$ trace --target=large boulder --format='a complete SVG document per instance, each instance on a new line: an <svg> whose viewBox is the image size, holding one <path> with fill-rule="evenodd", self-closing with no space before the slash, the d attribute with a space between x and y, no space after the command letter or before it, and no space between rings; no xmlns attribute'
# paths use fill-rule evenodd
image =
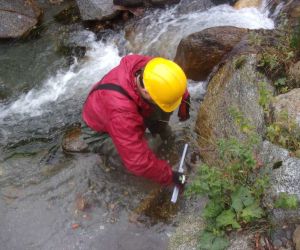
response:
<svg viewBox="0 0 300 250"><path fill-rule="evenodd" d="M88 21L97 20L101 21L102 20L108 20L113 18L117 15L118 11L114 8L113 2L110 0L76 0L77 4L79 8L81 17L83 21Z"/></svg>
<svg viewBox="0 0 300 250"><path fill-rule="evenodd" d="M35 27L38 22L42 12L35 1L36 0L0 0L0 21L1 19L0 28L0 37L5 39L10 38L17 38L22 36L26 34Z"/></svg>
<svg viewBox="0 0 300 250"><path fill-rule="evenodd" d="M274 121L276 122L279 118L280 120L280 114L284 112L285 113L287 114L289 120L298 125L298 128L300 128L300 88L299 88L291 90L287 93L276 96L273 100L272 104L274 116Z"/></svg>
<svg viewBox="0 0 300 250"><path fill-rule="evenodd" d="M237 43L239 43L243 36L247 34L249 30L240 28L233 27L227 26L229 27L219 27L209 28L199 32L192 34L181 40L181 41L177 49L177 52L174 60L181 66L187 75L187 77L196 81L205 80L214 67L219 63L226 54L232 50Z"/></svg>
<svg viewBox="0 0 300 250"><path fill-rule="evenodd" d="M235 137L241 140L245 139L245 135L240 130L230 113L230 109L233 108L237 110L249 121L249 125L253 126L259 135L264 135L265 131L264 113L262 108L259 104L260 92L260 82L265 82L265 88L272 90L272 88L265 76L256 71L257 59L255 54L249 55L244 55L236 56L219 68L208 84L208 88L203 102L200 107L196 123L196 130L199 136L198 143L203 150L201 155L206 163L213 164L217 164L218 160L218 151L216 147L216 143L223 138Z"/></svg>

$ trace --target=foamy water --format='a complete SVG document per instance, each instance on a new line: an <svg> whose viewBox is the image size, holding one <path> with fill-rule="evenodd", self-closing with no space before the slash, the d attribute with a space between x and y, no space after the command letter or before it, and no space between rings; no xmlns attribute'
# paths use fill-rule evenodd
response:
<svg viewBox="0 0 300 250"><path fill-rule="evenodd" d="M32 89L27 93L20 96L17 100L7 104L0 104L0 126L1 120L9 118L11 123L22 120L25 117L36 117L41 115L46 112L51 112L53 103L62 102L67 100L71 97L78 96L79 99L86 95L90 87L112 68L116 66L120 61L119 50L116 46L109 42L106 44L100 41L96 41L95 35L91 32L87 39L88 49L86 57L80 63L76 62L66 71L59 71L53 76L46 80L37 88ZM206 11L186 14L181 15L176 12L176 7L168 10L151 13L144 17L142 21L152 17L151 25L146 27L136 35L136 39L143 38L143 47L138 51L133 52L147 54L156 49L161 52L161 56L170 57L174 56L178 44L182 38L194 32L200 31L206 28L218 26L233 26L252 29L274 29L274 22L268 16L268 12L252 8L237 10L228 5L221 5L212 8ZM197 88L201 96L205 90L205 83L199 83L203 87L190 86L193 95L197 97L197 91L192 91ZM63 104L61 109L66 109ZM155 19L152 15L157 15ZM82 102L77 104L81 106Z"/></svg>

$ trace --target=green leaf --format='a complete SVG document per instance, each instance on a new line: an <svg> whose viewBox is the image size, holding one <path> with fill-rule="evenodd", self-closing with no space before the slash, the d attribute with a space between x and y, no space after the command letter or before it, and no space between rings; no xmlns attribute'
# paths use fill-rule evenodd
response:
<svg viewBox="0 0 300 250"><path fill-rule="evenodd" d="M264 215L264 211L263 210L259 205L258 203L255 203L251 205L246 207L246 208L242 210L241 217L242 218L247 222L253 221L255 219L260 218Z"/></svg>
<svg viewBox="0 0 300 250"><path fill-rule="evenodd" d="M211 249L211 247L216 236L212 233L210 232L206 232L206 231L202 233L200 237L199 245L199 249L207 250Z"/></svg>
<svg viewBox="0 0 300 250"><path fill-rule="evenodd" d="M213 246L212 244L211 250L221 250L225 249L229 246L229 242L228 239L227 239L224 237L216 237L214 241L213 242Z"/></svg>
<svg viewBox="0 0 300 250"><path fill-rule="evenodd" d="M205 207L203 211L203 217L207 219L208 218L214 218L218 216L221 212L223 209L223 208L220 203L222 203L219 200L217 201L209 201Z"/></svg>
<svg viewBox="0 0 300 250"><path fill-rule="evenodd" d="M276 208L291 209L297 209L298 207L298 199L296 195L292 195L285 193L280 193L279 196L275 202L275 206Z"/></svg>
<svg viewBox="0 0 300 250"><path fill-rule="evenodd" d="M231 207L238 213L242 211L244 207L246 207L254 203L255 201L249 189L245 187L241 186L238 190L231 195L232 203Z"/></svg>
<svg viewBox="0 0 300 250"><path fill-rule="evenodd" d="M217 225L219 227L233 226L231 227L235 229L241 228L240 227L240 226L236 220L236 216L235 212L231 209L223 211L216 219Z"/></svg>
<svg viewBox="0 0 300 250"><path fill-rule="evenodd" d="M202 250L222 250L226 249L229 245L229 242L225 237L217 236L210 232L204 231L206 232L203 232L200 238L199 245L199 249Z"/></svg>
<svg viewBox="0 0 300 250"><path fill-rule="evenodd" d="M280 78L277 80L276 80L274 84L276 85L274 86L282 86L286 85L286 78L284 77L285 78Z"/></svg>

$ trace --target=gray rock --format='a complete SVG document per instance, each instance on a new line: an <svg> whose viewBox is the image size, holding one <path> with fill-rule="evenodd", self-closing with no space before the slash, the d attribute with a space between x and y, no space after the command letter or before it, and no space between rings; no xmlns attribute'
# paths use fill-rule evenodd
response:
<svg viewBox="0 0 300 250"><path fill-rule="evenodd" d="M300 158L290 157L289 152L286 150L274 145L267 141L263 142L262 155L263 162L267 164L267 166L274 166L274 163L281 162L281 166L273 170L271 175L272 181L272 189L274 194L282 192L286 192L290 194L296 194L300 198Z"/></svg>
<svg viewBox="0 0 300 250"><path fill-rule="evenodd" d="M180 222L179 226L177 228L175 233L171 236L169 244L167 250L196 250L197 248L198 242L198 238L201 231L204 227L204 222L201 216L189 215L190 216L185 216Z"/></svg>
<svg viewBox="0 0 300 250"><path fill-rule="evenodd" d="M267 141L264 140L260 156L265 166L271 169L276 165L276 169L273 169L270 174L271 184L270 190L266 191L265 203L268 204L269 211L271 215L271 218L275 224L279 225L286 222L292 223L292 222L296 223L300 222L300 209L294 210L288 210L276 208L272 208L272 202L274 198L278 196L278 194L283 192L289 194L297 195L300 201L300 158L290 157L289 155L289 151L279 147Z"/></svg>
<svg viewBox="0 0 300 250"><path fill-rule="evenodd" d="M241 234L242 235L236 234L235 235L231 235L230 245L228 248L228 250L241 250L239 249L247 250L251 250L253 249L252 242L251 243L253 236L252 234L247 235Z"/></svg>
<svg viewBox="0 0 300 250"><path fill-rule="evenodd" d="M295 123L298 124L298 128L300 128L300 88L299 88L291 90L287 93L276 96L272 104L274 111L274 117L275 121L279 119L280 118L280 114L281 112L285 112L288 114L288 118L294 120Z"/></svg>
<svg viewBox="0 0 300 250"><path fill-rule="evenodd" d="M82 20L86 21L97 20L108 20L113 18L117 15L118 11L115 9L113 4L111 0L76 0L78 6L80 11L80 13Z"/></svg>
<svg viewBox="0 0 300 250"><path fill-rule="evenodd" d="M34 0L30 1L22 0L0 0L0 21L1 19L0 28L0 38L15 38L20 37L24 35L30 31L38 22L38 20L42 13L40 9Z"/></svg>
<svg viewBox="0 0 300 250"><path fill-rule="evenodd" d="M186 0L181 0L178 6L179 13L184 13L188 14L189 13L198 11L202 11L206 9L210 8L215 5L209 0L196 1Z"/></svg>

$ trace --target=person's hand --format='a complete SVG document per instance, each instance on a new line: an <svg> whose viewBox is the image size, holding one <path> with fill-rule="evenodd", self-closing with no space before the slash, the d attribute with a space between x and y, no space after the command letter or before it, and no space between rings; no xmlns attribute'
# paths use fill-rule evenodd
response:
<svg viewBox="0 0 300 250"><path fill-rule="evenodd" d="M179 107L178 112L178 116L180 121L185 121L190 118L189 109L190 111L190 96L188 93L187 96L184 97Z"/></svg>
<svg viewBox="0 0 300 250"><path fill-rule="evenodd" d="M177 171L173 171L173 183L179 187L179 188L183 189L186 182L186 176L184 174Z"/></svg>

